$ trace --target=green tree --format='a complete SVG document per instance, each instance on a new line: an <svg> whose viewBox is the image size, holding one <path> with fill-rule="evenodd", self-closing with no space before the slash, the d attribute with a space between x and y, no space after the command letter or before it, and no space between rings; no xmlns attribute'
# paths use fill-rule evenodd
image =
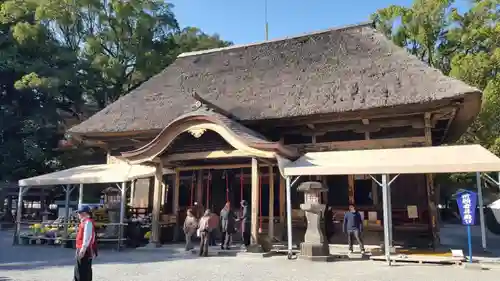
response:
<svg viewBox="0 0 500 281"><path fill-rule="evenodd" d="M452 76L480 89L484 93L482 111L477 119L460 141L464 143L480 143L500 156L500 90L499 86L500 48L499 0L482 0L470 1L471 8L461 14L453 5L455 1L445 0L415 0L411 7L406 7L394 5L378 11L373 16L377 27L398 45L403 47L430 65L441 70L444 74Z"/></svg>
<svg viewBox="0 0 500 281"><path fill-rule="evenodd" d="M49 171L57 167L59 161L53 161L58 154L53 150L62 134L57 130L60 121L56 108L70 108L75 98L74 90L78 91L70 74L75 70L73 66L77 62L77 58L73 52L60 45L43 26L34 24L33 15L28 13L18 21L0 22L0 109L1 113L0 124L0 178L4 180L14 180L19 178ZM5 1L1 1L0 4L4 7Z"/></svg>
<svg viewBox="0 0 500 281"><path fill-rule="evenodd" d="M231 45L232 43L228 41L221 40L218 34L211 35L205 34L199 29L195 27L186 27L179 32L174 35L174 40L177 46L177 53L179 54L184 52L197 51L216 48L226 47Z"/></svg>
<svg viewBox="0 0 500 281"><path fill-rule="evenodd" d="M170 4L159 0L0 0L0 108L2 112L0 123L0 180L13 180L89 161L97 153L88 148L62 153L54 149L69 123L82 121L92 113L101 109L166 67L182 52L226 46L230 43L206 34L195 28L180 31Z"/></svg>

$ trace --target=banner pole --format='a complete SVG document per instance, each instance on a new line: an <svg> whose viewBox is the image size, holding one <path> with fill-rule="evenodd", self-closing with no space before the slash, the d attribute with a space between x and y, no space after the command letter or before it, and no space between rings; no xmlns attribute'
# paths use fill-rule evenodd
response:
<svg viewBox="0 0 500 281"><path fill-rule="evenodd" d="M471 232L471 228L469 223L467 226L467 235L468 243L469 259L469 263L472 263L472 249Z"/></svg>

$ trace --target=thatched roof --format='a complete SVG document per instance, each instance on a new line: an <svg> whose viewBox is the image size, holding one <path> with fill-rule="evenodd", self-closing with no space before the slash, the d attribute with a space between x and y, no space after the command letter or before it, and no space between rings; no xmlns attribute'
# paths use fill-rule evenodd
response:
<svg viewBox="0 0 500 281"><path fill-rule="evenodd" d="M370 24L363 24L319 32L291 38L260 43L182 54L174 63L130 93L79 125L72 128L69 132L78 133L138 131L163 128L176 118L190 111L195 100L191 97L195 93L241 120L259 120L361 110L401 105L423 103L461 97L469 93L478 93L477 89L444 75L438 70L429 67L394 44Z"/></svg>

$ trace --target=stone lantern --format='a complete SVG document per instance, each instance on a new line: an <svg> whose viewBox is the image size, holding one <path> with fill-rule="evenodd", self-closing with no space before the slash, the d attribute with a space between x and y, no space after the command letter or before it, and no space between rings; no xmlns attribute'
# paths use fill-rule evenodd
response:
<svg viewBox="0 0 500 281"><path fill-rule="evenodd" d="M304 193L304 203L299 206L305 213L307 221L307 227L303 243L300 246L300 257L303 258L315 261L328 261L331 257L329 253L329 249L328 242L325 237L321 225L321 217L323 216L326 205L320 203L320 199L321 193L329 191L319 182L305 182L300 184L297 190Z"/></svg>

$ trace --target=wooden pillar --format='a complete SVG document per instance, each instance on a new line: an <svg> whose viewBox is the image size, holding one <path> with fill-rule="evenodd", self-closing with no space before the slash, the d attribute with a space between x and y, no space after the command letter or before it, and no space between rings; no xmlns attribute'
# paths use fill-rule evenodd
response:
<svg viewBox="0 0 500 281"><path fill-rule="evenodd" d="M258 162L256 158L252 158L251 175L251 233L251 244L258 244L258 228L259 206L259 169Z"/></svg>
<svg viewBox="0 0 500 281"><path fill-rule="evenodd" d="M172 212L175 217L176 225L174 229L173 241L175 242L179 241L180 234L182 222L180 221L179 210L179 205L180 183L180 173L178 169L175 170L175 175L173 191L174 192L172 198L173 198L172 207Z"/></svg>
<svg viewBox="0 0 500 281"><path fill-rule="evenodd" d="M203 169L202 171L201 169L197 171L197 179L196 194L195 199L196 197L196 201L199 205L203 205Z"/></svg>
<svg viewBox="0 0 500 281"><path fill-rule="evenodd" d="M355 185L354 176L352 175L348 175L348 192L349 204L355 204Z"/></svg>
<svg viewBox="0 0 500 281"><path fill-rule="evenodd" d="M178 169L176 169L175 172L175 181L173 189L174 194L173 192L172 213L175 215L177 215L179 210L179 202L180 182L180 173Z"/></svg>
<svg viewBox="0 0 500 281"><path fill-rule="evenodd" d="M286 204L285 189L285 185L286 183L285 178L282 177L280 172L279 181L279 214L280 230L283 234L286 233L286 225L285 220L286 220L285 216L286 212ZM285 235L280 235L279 239L283 239Z"/></svg>
<svg viewBox="0 0 500 281"><path fill-rule="evenodd" d="M46 195L47 190L45 188L41 188L40 190L41 192L40 205L40 209L41 213L43 213L42 217L42 221L44 222L48 220L48 212L47 214L48 209ZM2 201L4 201L3 198Z"/></svg>
<svg viewBox="0 0 500 281"><path fill-rule="evenodd" d="M427 191L428 205L430 225L430 230L432 234L433 240L433 247L435 248L439 246L440 242L437 211L437 206L435 190L434 185L434 174L426 174L426 187ZM432 133L431 128L432 130L431 113L426 113L424 118L425 126L424 130L426 143L427 146L432 146Z"/></svg>
<svg viewBox="0 0 500 281"><path fill-rule="evenodd" d="M329 191L327 192L323 192L321 193L322 199L322 204L324 204L328 206L328 197ZM321 181L324 187L328 189L327 178L327 176L322 176L321 179Z"/></svg>
<svg viewBox="0 0 500 281"><path fill-rule="evenodd" d="M153 199L152 218L152 222L150 244L156 246L160 246L160 234L161 230L160 225L160 210L162 201L163 201L161 197L162 193L163 177L163 168L161 163L156 163L156 169L154 179L154 190Z"/></svg>
<svg viewBox="0 0 500 281"><path fill-rule="evenodd" d="M374 181L372 179L372 201L374 206L378 206L379 202L378 190L379 188L378 184Z"/></svg>
<svg viewBox="0 0 500 281"><path fill-rule="evenodd" d="M274 187L274 179L273 166L270 165L268 175L269 173L269 213L268 217L269 221L268 232L269 237L272 239L274 238Z"/></svg>

